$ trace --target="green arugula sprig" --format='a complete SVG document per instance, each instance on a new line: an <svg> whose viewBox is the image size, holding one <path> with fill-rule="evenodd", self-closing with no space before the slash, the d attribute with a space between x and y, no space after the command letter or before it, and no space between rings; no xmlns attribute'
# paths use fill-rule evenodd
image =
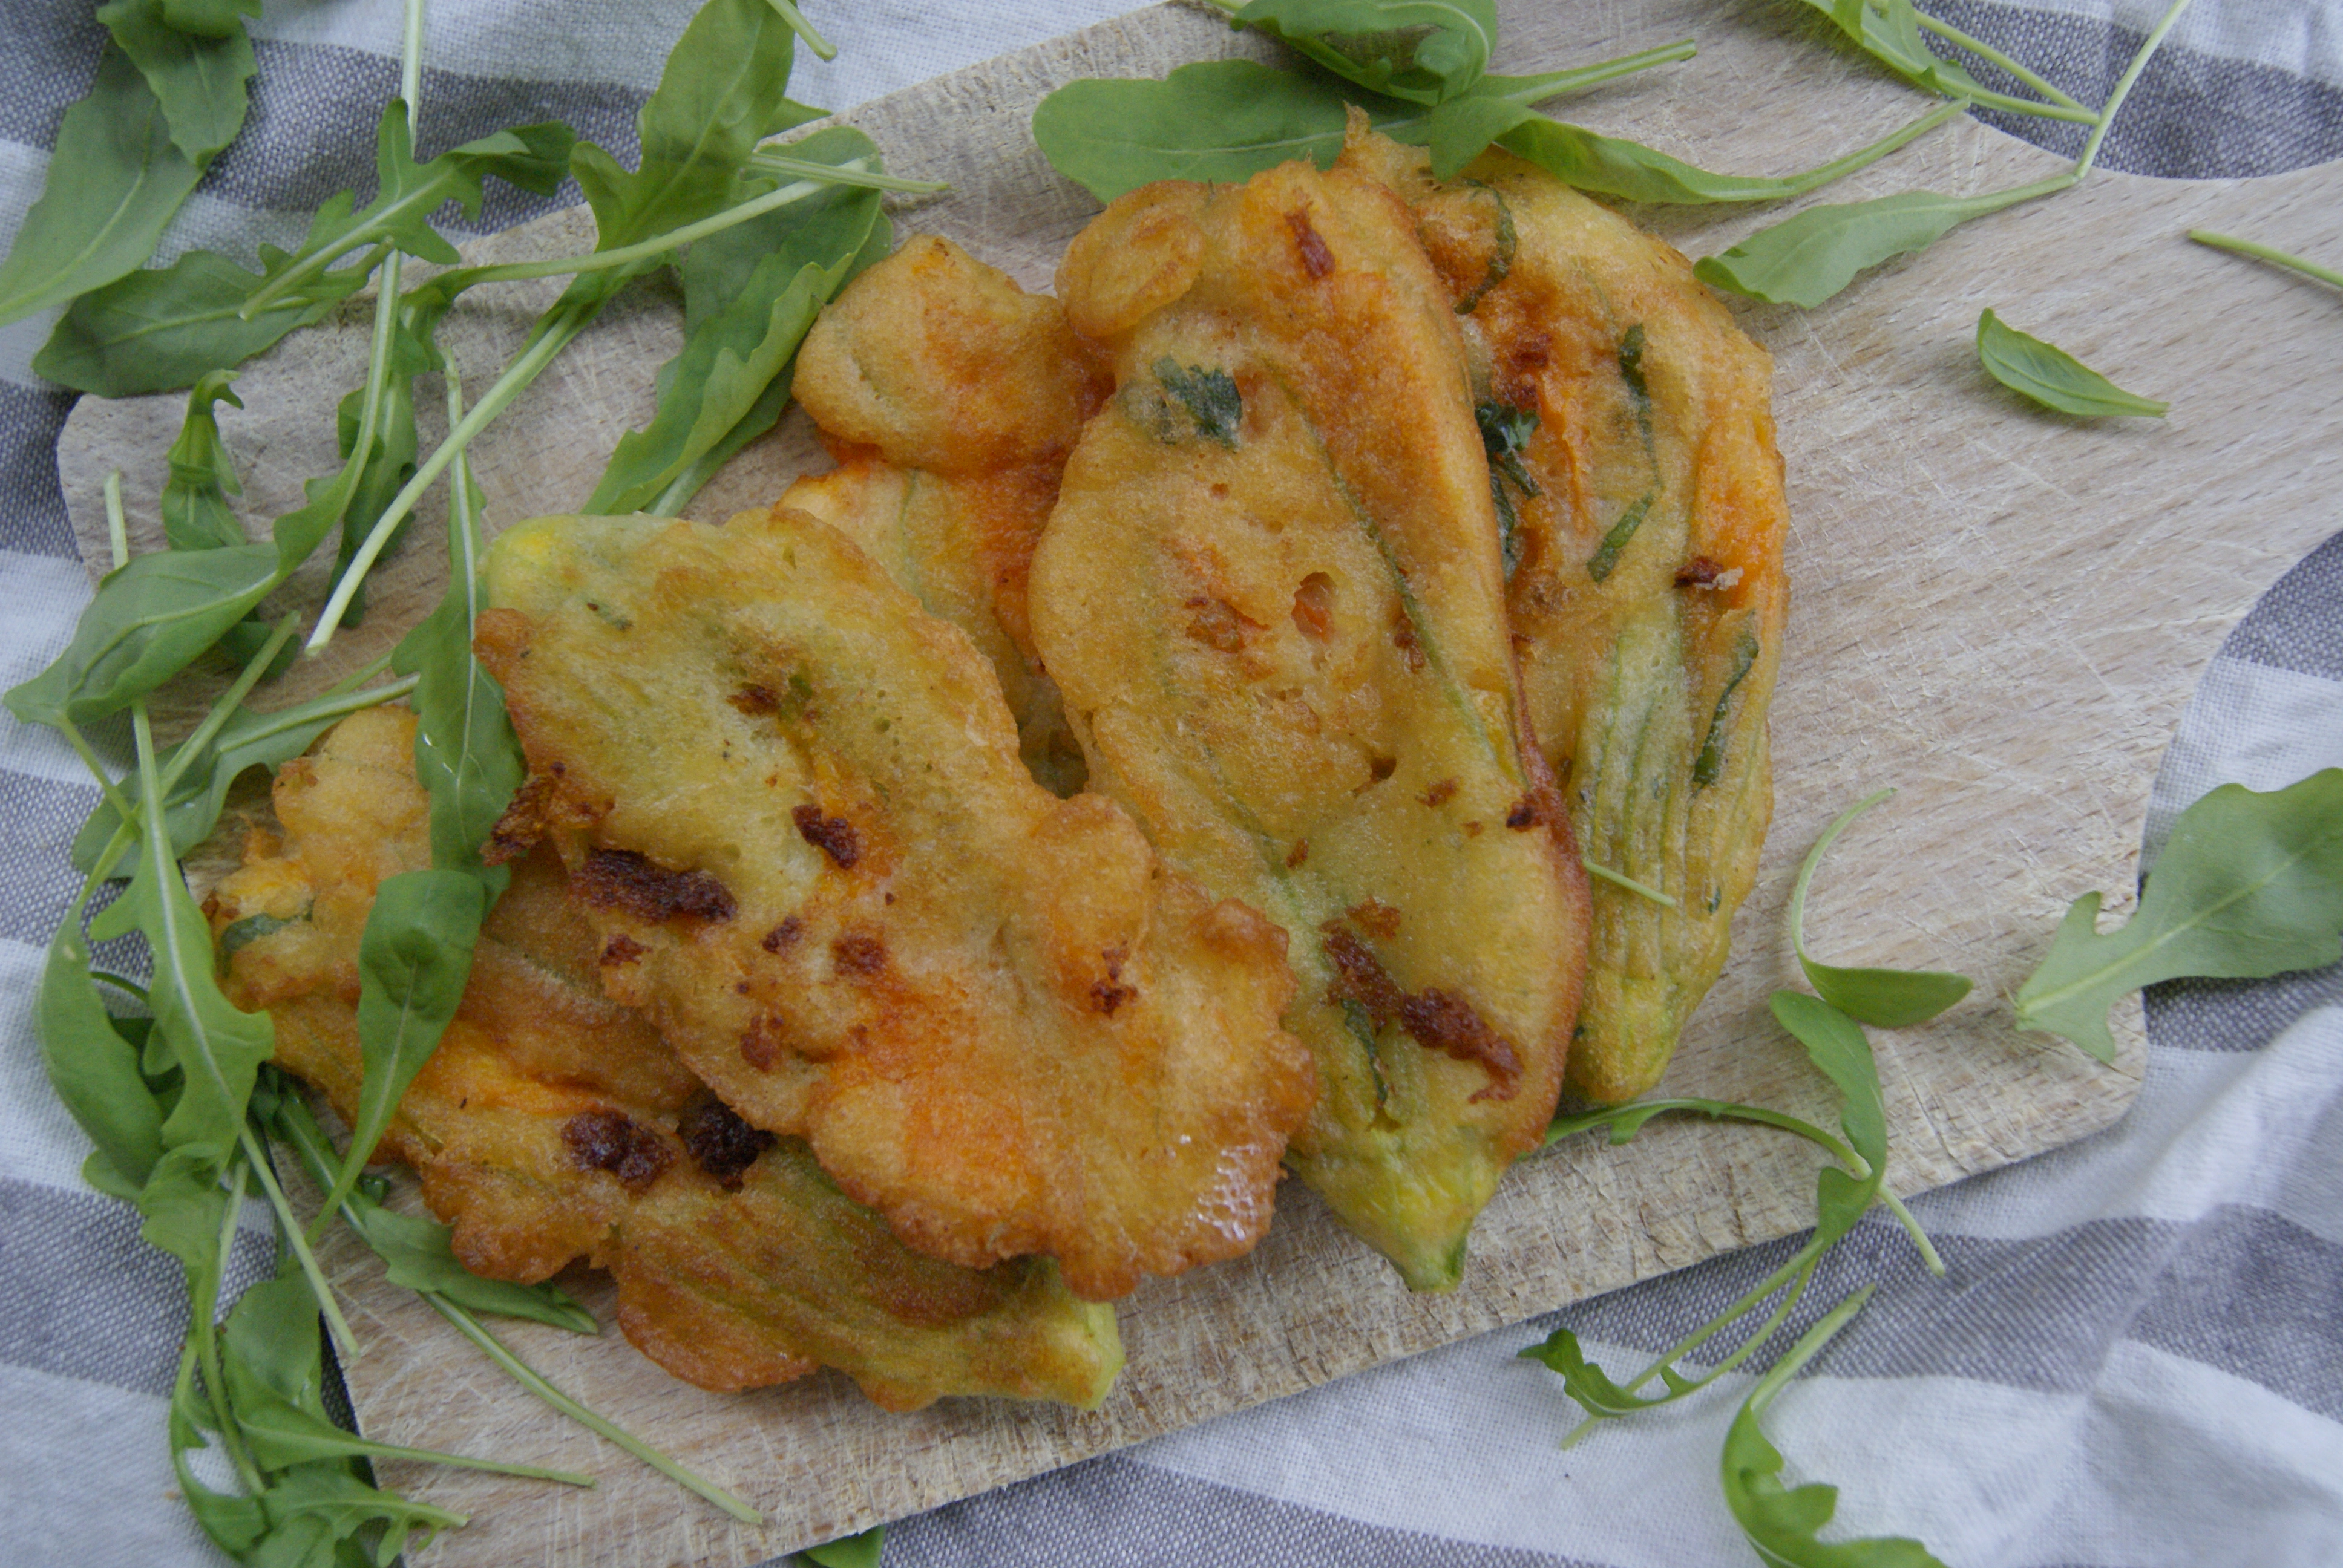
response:
<svg viewBox="0 0 2343 1568"><path fill-rule="evenodd" d="M2223 235L2202 229L2187 230L2187 237L2197 243L2272 263L2338 288L2343 288L2343 271L2316 264L2259 242Z"/></svg>
<svg viewBox="0 0 2343 1568"><path fill-rule="evenodd" d="M2016 994L2017 1026L2062 1036L2104 1062L2116 1053L2107 1014L2117 999L2153 983L2183 977L2256 978L2335 962L2343 950L2343 769L2327 769L2278 791L2257 792L2237 784L2221 785L2185 809L2144 883L2138 908L2121 930L2101 935L2096 928L2102 895L2091 891L2074 900L2043 960Z"/></svg>
<svg viewBox="0 0 2343 1568"><path fill-rule="evenodd" d="M1695 275L1714 286L1758 300L1811 308L1828 301L1863 272L1904 254L1920 251L1965 222L2073 187L2088 176L2115 118L2152 56L2190 1L2175 0L2138 49L2092 125L2085 147L2070 172L2008 189L1958 197L1931 191L1908 191L1855 203L1818 206L1756 232L1718 255L1696 263ZM1873 10L1884 0L1833 0L1829 8L1842 27L1864 28L1898 8L1909 13L1909 0L1885 0L1885 12ZM1952 90L1949 78L1925 69L1914 79L1936 90Z"/></svg>
<svg viewBox="0 0 2343 1568"><path fill-rule="evenodd" d="M1855 819L1894 795L1893 789L1878 791L1852 806L1827 827L1805 859L1793 889L1788 917L1794 950L1807 980L1820 997L1858 1021L1883 1028L1903 1028L1928 1020L1961 1000L1974 986L1969 978L1952 972L1837 967L1815 960L1807 951L1804 932L1805 903L1811 881L1828 849Z"/></svg>
<svg viewBox="0 0 2343 1568"><path fill-rule="evenodd" d="M1679 1340L1624 1382L1615 1382L1585 1357L1573 1332L1564 1327L1520 1355L1541 1362L1564 1378L1565 1391L1587 1416L1564 1441L1567 1447L1601 1422L1682 1399L1740 1366L1774 1337L1798 1302L1825 1252L1855 1226L1875 1201L1885 1202L1916 1243L1932 1271L1942 1274L1943 1265L1917 1222L1882 1184L1886 1156L1885 1116L1875 1063L1860 1027L1829 1003L1784 990L1771 997L1772 1011L1842 1093L1841 1139L1797 1117L1764 1108L1696 1099L1651 1101L1557 1118L1547 1131L1547 1144L1596 1127L1608 1127L1614 1147L1630 1141L1654 1116L1687 1112L1775 1127L1816 1143L1839 1163L1824 1167L1817 1176L1817 1222L1812 1234L1791 1258L1707 1323ZM1771 1302L1773 1306L1736 1349L1711 1362L1704 1374L1688 1373L1677 1364ZM1664 1391L1647 1395L1639 1392L1657 1379Z"/></svg>
<svg viewBox="0 0 2343 1568"><path fill-rule="evenodd" d="M1981 366L1994 379L2040 406L2085 418L2126 416L2161 417L2170 405L2126 391L2056 347L2007 326L1988 307L1979 317L1976 344Z"/></svg>
<svg viewBox="0 0 2343 1568"><path fill-rule="evenodd" d="M1943 96L2017 115L2091 124L2099 116L2016 61L1958 29L1920 13L1910 0L1805 0L1812 8L1825 15L1849 42L1912 85ZM2027 99L1986 89L1962 67L1936 55L1921 34L1929 31L1998 66L2046 100Z"/></svg>

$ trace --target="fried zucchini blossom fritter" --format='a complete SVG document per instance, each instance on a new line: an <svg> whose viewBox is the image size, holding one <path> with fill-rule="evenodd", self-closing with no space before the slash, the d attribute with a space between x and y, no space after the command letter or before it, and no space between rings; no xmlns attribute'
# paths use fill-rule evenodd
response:
<svg viewBox="0 0 2343 1568"><path fill-rule="evenodd" d="M601 970L608 994L645 1010L691 1070L753 1126L808 1140L823 1170L914 1248L972 1269L1029 1252L1056 1257L1070 1288L1093 1301L1126 1292L1141 1278L1243 1253L1267 1228L1281 1155L1315 1091L1308 1058L1277 1021L1292 990L1282 931L1240 903L1215 900L1160 863L1123 809L1097 795L1058 800L1028 775L993 668L959 629L931 617L840 532L779 508L718 528L647 518L551 518L516 527L495 543L478 649L501 685L533 771L498 834L508 849L544 837L559 850L612 963Z"/></svg>
<svg viewBox="0 0 2343 1568"><path fill-rule="evenodd" d="M1497 528L1456 313L1415 239L1413 216L1385 187L1353 172L1289 163L1234 187L1163 182L1124 196L1075 238L1059 271L1059 293L1073 329L1111 356L1116 394L1083 429L1031 568L1032 631L1100 789L1128 806L1166 860L1282 925L1300 990L1286 1019L1316 1060L1321 1101L1289 1157L1299 1174L1419 1290L1456 1283L1471 1224L1515 1157L1539 1141L1559 1094L1585 953L1587 893L1544 760L1523 731Z"/></svg>
<svg viewBox="0 0 2343 1568"><path fill-rule="evenodd" d="M931 614L961 628L992 662L1019 729L1027 768L1057 795L1081 789L1085 765L1031 641L1027 607L1030 562L1079 429L1110 388L1100 358L1071 333L1056 299L1022 292L1011 278L940 237L916 236L857 278L815 323L799 355L792 390L822 433L840 466L793 483L779 504L809 513L847 534Z"/></svg>
<svg viewBox="0 0 2343 1568"><path fill-rule="evenodd" d="M764 1386L836 1366L889 1409L912 1409L946 1394L982 1393L1097 1405L1122 1362L1111 1310L1075 1300L1047 1260L1020 1259L975 1271L906 1250L877 1213L850 1201L819 1171L804 1143L752 1130L705 1088L646 1020L603 997L598 973L624 957L596 936L551 851L523 859L481 932L464 998L437 1050L399 1101L379 1151L416 1169L427 1206L454 1227L452 1247L466 1266L487 1277L534 1283L581 1256L611 1271L618 1286L618 1323L632 1342L673 1374L715 1392ZM356 713L278 775L273 797L283 836L257 832L209 904L232 1000L272 1013L278 1061L322 1091L346 1118L354 1112L363 1073L357 1023L359 939L379 879L430 863L426 798L412 774L413 718L402 709Z"/></svg>
<svg viewBox="0 0 2343 1568"><path fill-rule="evenodd" d="M1507 600L1534 729L1564 786L1578 845L1590 859L1674 897L1674 909L1604 881L1594 883L1593 946L1568 1088L1589 1101L1624 1102L1657 1083L1687 1018L1723 969L1734 912L1753 885L1773 802L1766 712L1776 678L1787 599L1782 557L1788 516L1770 407L1771 362L1667 244L1509 153L1492 149L1446 186L1430 180L1425 156L1354 124L1343 162L1375 175L1408 200L1472 348L1478 418L1503 538Z"/></svg>

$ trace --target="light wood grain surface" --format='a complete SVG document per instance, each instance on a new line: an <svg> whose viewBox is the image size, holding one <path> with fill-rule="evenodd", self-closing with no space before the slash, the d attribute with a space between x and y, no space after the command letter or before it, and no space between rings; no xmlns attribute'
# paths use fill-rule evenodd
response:
<svg viewBox="0 0 2343 1568"><path fill-rule="evenodd" d="M1978 222L1812 312L1735 307L1777 359L1777 412L1790 483L1793 616L1773 720L1779 805L1760 883L1736 921L1734 962L1689 1029L1663 1091L1754 1101L1827 1120L1830 1091L1764 1014L1765 992L1795 978L1782 918L1794 868L1825 821L1855 797L1891 783L1903 792L1843 839L1809 913L1815 950L1840 962L1958 968L1979 980L1973 998L1929 1027L1877 1036L1900 1192L1929 1189L2077 1139L2111 1122L2136 1091L2144 1050L2136 1002L2120 1010L2115 1068L2013 1027L2008 1002L2076 893L2102 889L2114 920L2131 910L2144 805L2159 756L2207 658L2259 591L2343 520L2342 309L2329 290L2185 242L2189 226L2244 232L2301 254L2343 255L2343 165L2253 182L2161 182L2102 172L2078 191ZM1802 1144L1753 1129L1660 1122L1624 1150L1583 1138L1523 1163L1481 1221L1459 1292L1413 1297L1295 1183L1286 1183L1274 1231L1252 1258L1148 1286L1122 1304L1130 1370L1101 1412L955 1399L908 1417L881 1413L834 1374L743 1396L711 1396L674 1382L623 1344L518 1325L508 1337L558 1384L768 1510L766 1529L740 1528L532 1402L347 1244L329 1255L366 1348L348 1378L368 1435L597 1473L591 1493L389 1463L386 1483L474 1517L425 1556L428 1564L748 1564L1526 1317L1811 1223L1814 1159ZM1700 57L1575 99L1569 117L1734 172L1786 172L1859 146L1928 106L1783 4L1724 10L1683 0L1609 0L1588 6L1505 5L1502 70L1546 69L1695 35ZM951 196L899 213L899 227L943 233L1038 287L1093 205L1039 159L1025 126L1041 94L1078 75L1157 75L1183 60L1268 50L1208 17L1166 6L883 98L849 116L878 138L896 172L951 181ZM613 309L474 449L493 526L578 506L618 434L649 416L652 371L680 341L674 299L648 291ZM249 367L222 422L255 520L297 506L300 480L335 467L329 408L363 374L361 305ZM60 446L64 486L87 557L103 558L102 476L119 466L146 548L181 398L81 403ZM2033 410L1983 377L1970 343L1985 306L2144 393L2172 399L2167 420L2086 423ZM1963 120L1828 193L1833 201L1916 186L1966 193L2040 178L2058 159ZM282 685L288 699L382 651L439 592L437 501L374 580L374 616ZM442 339L477 394L558 284L515 286L457 315ZM823 465L798 417L736 460L690 510L710 520L769 499L797 471ZM1781 210L1675 209L1638 214L1693 256L1715 252ZM478 258L555 255L591 244L585 215L568 212L474 247ZM608 1291L579 1273L579 1291L608 1320ZM317 596L316 566L287 598Z"/></svg>

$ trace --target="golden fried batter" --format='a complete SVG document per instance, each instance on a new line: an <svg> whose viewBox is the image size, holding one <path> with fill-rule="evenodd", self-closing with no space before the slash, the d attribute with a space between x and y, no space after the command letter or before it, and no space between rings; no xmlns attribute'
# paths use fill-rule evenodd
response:
<svg viewBox="0 0 2343 1568"><path fill-rule="evenodd" d="M1129 806L1167 860L1283 925L1301 988L1287 1021L1310 1045L1322 1081L1320 1105L1291 1156L1297 1171L1417 1289L1454 1284L1472 1221L1514 1157L1538 1141L1558 1096L1584 958L1586 891L1540 757L1522 740L1495 522L1456 319L1400 201L1367 177L1292 163L1232 188L1163 183L1125 195L1074 240L1058 276L1069 322L1112 353L1117 394L1084 429L1032 568L1033 632L1101 788Z"/></svg>
<svg viewBox="0 0 2343 1568"><path fill-rule="evenodd" d="M453 1249L467 1266L488 1277L535 1282L582 1255L614 1272L619 1286L618 1322L629 1340L671 1372L712 1391L762 1386L835 1365L889 1409L911 1409L947 1393L988 1393L1097 1404L1121 1362L1111 1311L1073 1300L1046 1260L1023 1259L973 1271L910 1251L822 1176L801 1142L755 1132L708 1092L647 1022L601 995L598 970L626 956L600 942L568 895L559 860L548 849L523 860L483 930L463 1002L437 1051L402 1099L380 1151L416 1168L429 1208L454 1226ZM211 915L234 1000L274 1015L279 1062L324 1091L345 1118L355 1111L362 1067L356 1024L357 942L379 878L429 863L424 796L412 775L413 718L400 709L357 713L279 774L274 799L286 839L256 834L244 864L215 893Z"/></svg>
<svg viewBox="0 0 2343 1568"><path fill-rule="evenodd" d="M1033 548L1055 498L1066 454L1107 389L1097 358L1070 333L1055 299L1023 293L1011 278L940 237L918 236L859 276L815 324L800 354L793 390L840 460L835 472L798 480L780 500L842 530L932 614L961 628L993 663L1019 729L1027 767L1056 794L1080 789L1083 769L1055 690L1034 654L1026 617L1027 577Z"/></svg>
<svg viewBox="0 0 2343 1568"><path fill-rule="evenodd" d="M1627 1101L1659 1081L1684 1021L1723 968L1733 913L1753 884L1773 801L1765 716L1778 663L1787 595L1781 565L1787 515L1770 409L1770 362L1667 245L1509 153L1490 151L1447 186L1430 181L1423 154L1355 128L1343 162L1380 176L1409 200L1472 345L1478 406L1507 543L1509 607L1534 728L1564 784L1579 846L1592 860L1675 897L1674 910L1604 881L1594 884L1594 940L1569 1089L1597 1103Z"/></svg>
<svg viewBox="0 0 2343 1568"><path fill-rule="evenodd" d="M756 1126L804 1138L846 1193L880 1210L909 1244L970 1267L1035 1251L1058 1257L1071 1288L1093 1300L1127 1292L1141 1277L1242 1253L1266 1228L1281 1152L1312 1098L1309 1060L1276 1021L1292 990L1281 930L1161 867L1128 817L1102 797L1055 800L1026 774L994 674L960 631L929 616L846 538L809 517L779 509L719 528L649 519L552 518L517 527L496 542L478 650L502 685L533 770L508 835L551 834L605 942L624 942L628 960L602 970L611 996L646 1010L693 1070Z"/></svg>

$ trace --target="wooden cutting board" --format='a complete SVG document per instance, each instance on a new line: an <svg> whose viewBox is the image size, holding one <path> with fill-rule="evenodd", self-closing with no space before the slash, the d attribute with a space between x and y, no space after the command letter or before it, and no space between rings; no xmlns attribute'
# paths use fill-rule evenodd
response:
<svg viewBox="0 0 2343 1568"><path fill-rule="evenodd" d="M2186 243L2189 226L2247 234L2303 255L2343 256L2343 164L2254 182L2164 182L2101 172L2082 189L1979 222L1810 313L1735 307L1777 359L1777 412L1790 483L1793 615L1773 722L1779 805L1760 883L1736 921L1735 960L1686 1034L1664 1091L1758 1101L1828 1121L1830 1092L1763 1011L1766 991L1795 980L1783 913L1795 864L1832 814L1879 786L1903 791L1841 843L1810 913L1816 950L1840 961L1958 969L1979 979L1972 999L1927 1028L1877 1035L1900 1193L1933 1188L2077 1139L2113 1121L2135 1093L2145 1056L2137 1003L2119 1009L2115 1067L2013 1026L2008 1002L2075 894L2102 889L2117 920L2131 910L2145 800L2160 755L2207 659L2258 592L2343 520L2343 298L2314 284ZM1523 1163L1481 1220L1460 1291L1416 1297L1292 1182L1270 1239L1249 1259L1149 1285L1121 1305L1130 1369L1099 1413L966 1399L888 1416L833 1373L746 1396L709 1396L673 1381L623 1343L514 1325L508 1337L558 1384L767 1510L767 1528L741 1528L532 1402L347 1244L328 1256L366 1349L348 1382L368 1435L598 1473L591 1493L389 1464L386 1483L474 1518L425 1555L431 1564L748 1564L1547 1311L1812 1222L1814 1155L1803 1144L1755 1129L1660 1122L1624 1150L1583 1138ZM1686 0L1616 0L1601 7L1506 5L1502 69L1547 69L1696 35L1701 56L1574 101L1572 117L1707 165L1752 173L1802 168L1867 142L1927 106L1785 1L1724 11ZM898 227L941 232L1040 288L1094 204L1047 169L1025 130L1038 97L1075 76L1157 75L1188 59L1271 51L1206 15L1163 6L882 98L853 114L902 173L951 181L950 196L901 213ZM649 291L613 309L474 449L494 525L578 506L618 435L650 414L652 371L679 343L676 302ZM221 424L246 476L245 515L262 520L299 504L299 480L336 467L328 409L363 375L365 306L248 367ZM153 510L182 398L80 403L60 446L61 473L86 558L104 559L101 477L120 466L141 548L160 542ZM2031 409L1983 377L1970 343L1985 306L2174 407L2167 420L2086 423ZM1959 193L2018 185L2064 166L2029 146L1964 119L1828 194L1835 201L1918 186ZM289 699L379 653L439 594L437 502L375 579L370 619L283 684ZM482 291L442 336L477 397L558 286ZM769 500L801 468L825 466L798 417L736 461L691 509L709 520ZM1640 215L1693 256L1717 251L1780 210L1673 209ZM591 225L572 211L474 246L475 260L588 249ZM608 1320L609 1292L580 1274L580 1293Z"/></svg>

